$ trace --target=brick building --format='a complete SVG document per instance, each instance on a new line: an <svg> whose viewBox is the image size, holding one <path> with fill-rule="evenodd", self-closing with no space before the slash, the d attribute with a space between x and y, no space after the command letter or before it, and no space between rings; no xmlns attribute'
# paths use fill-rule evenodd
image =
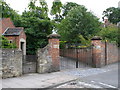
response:
<svg viewBox="0 0 120 90"><path fill-rule="evenodd" d="M20 50L22 50L24 55L26 55L26 36L24 30L24 28L22 27L15 27L13 23L10 18L2 18L4 19L0 19L0 33L2 33L2 35L6 37L9 41L9 43L16 43L17 48Z"/></svg>

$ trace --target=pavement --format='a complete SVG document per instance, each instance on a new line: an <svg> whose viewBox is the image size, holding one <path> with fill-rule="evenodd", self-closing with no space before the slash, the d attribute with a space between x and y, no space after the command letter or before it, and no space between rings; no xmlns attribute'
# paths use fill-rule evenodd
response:
<svg viewBox="0 0 120 90"><path fill-rule="evenodd" d="M2 82L2 88L47 88L51 86L56 85L60 83L64 83L69 81L77 79L78 78L70 75L67 75L63 72L53 72L55 73L40 74L35 73L29 74L24 75L20 77L11 78L3 79Z"/></svg>
<svg viewBox="0 0 120 90"><path fill-rule="evenodd" d="M106 66L102 68L84 68L70 69L64 70L57 72L42 74L33 73L29 74L22 75L21 77L16 77L12 78L2 79L2 88L50 88L48 89L55 88L106 88L104 87L114 88L118 87L118 72L117 74L118 67L118 63L114 63L116 64L113 64ZM115 81L112 81L113 80ZM110 83L111 82L113 83Z"/></svg>

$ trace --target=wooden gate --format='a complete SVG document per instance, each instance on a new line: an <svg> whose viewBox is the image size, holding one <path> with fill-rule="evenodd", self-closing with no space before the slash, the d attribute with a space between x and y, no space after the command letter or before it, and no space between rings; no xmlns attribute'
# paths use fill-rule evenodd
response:
<svg viewBox="0 0 120 90"><path fill-rule="evenodd" d="M36 73L37 71L37 56L35 55L23 55L23 74L32 73Z"/></svg>
<svg viewBox="0 0 120 90"><path fill-rule="evenodd" d="M92 62L93 58L92 60L92 47L82 48L71 47L73 48L66 47L68 48L60 49L60 54L61 58L60 59L60 65L61 69L67 69L80 68L91 67L92 65L93 60Z"/></svg>

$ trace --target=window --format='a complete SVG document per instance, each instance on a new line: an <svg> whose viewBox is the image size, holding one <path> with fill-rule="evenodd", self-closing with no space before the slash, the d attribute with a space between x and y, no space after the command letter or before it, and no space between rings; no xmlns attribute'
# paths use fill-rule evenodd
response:
<svg viewBox="0 0 120 90"><path fill-rule="evenodd" d="M11 40L9 40L9 43L13 43L13 41Z"/></svg>

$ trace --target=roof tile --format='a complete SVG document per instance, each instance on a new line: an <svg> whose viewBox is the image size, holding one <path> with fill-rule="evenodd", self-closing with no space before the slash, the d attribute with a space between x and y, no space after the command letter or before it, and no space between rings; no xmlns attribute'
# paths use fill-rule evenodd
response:
<svg viewBox="0 0 120 90"><path fill-rule="evenodd" d="M3 34L4 36L13 35L20 35L20 34L23 29L19 28L8 28Z"/></svg>

